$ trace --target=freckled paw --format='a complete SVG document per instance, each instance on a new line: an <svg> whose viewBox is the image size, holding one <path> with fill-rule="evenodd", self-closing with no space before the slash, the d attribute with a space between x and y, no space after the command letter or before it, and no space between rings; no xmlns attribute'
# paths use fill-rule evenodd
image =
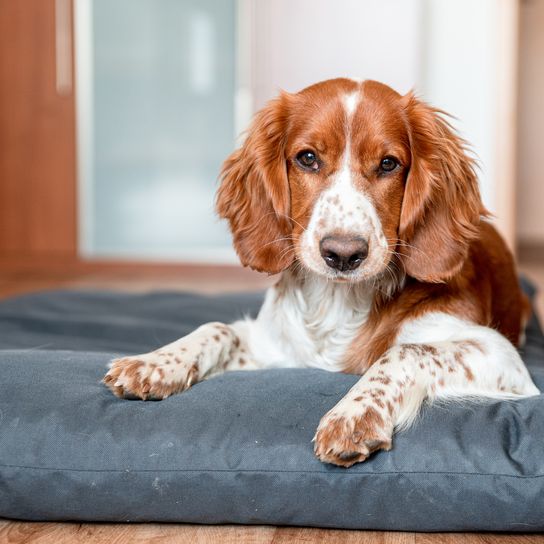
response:
<svg viewBox="0 0 544 544"><path fill-rule="evenodd" d="M177 365L167 364L163 362L150 362L139 356L134 358L128 357L113 360L108 371L103 379L103 383L117 396L121 398L137 398L145 400L161 400L171 395L185 390L198 381L198 368L196 364L190 365L181 364Z"/></svg>
<svg viewBox="0 0 544 544"><path fill-rule="evenodd" d="M323 417L316 432L314 450L317 457L323 462L345 467L349 467L356 463L363 462L374 452L381 449L386 450L391 450L392 426L386 424L376 412L371 409L361 416L339 416L328 414Z"/></svg>

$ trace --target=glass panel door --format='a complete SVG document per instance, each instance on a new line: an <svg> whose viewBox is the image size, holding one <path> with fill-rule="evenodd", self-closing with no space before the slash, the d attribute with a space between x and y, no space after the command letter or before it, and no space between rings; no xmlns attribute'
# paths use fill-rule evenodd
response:
<svg viewBox="0 0 544 544"><path fill-rule="evenodd" d="M236 57L236 0L77 0L76 15L80 181L80 251L86 257L218 261L235 260L226 225L218 220L212 211L220 164L233 149Z"/></svg>

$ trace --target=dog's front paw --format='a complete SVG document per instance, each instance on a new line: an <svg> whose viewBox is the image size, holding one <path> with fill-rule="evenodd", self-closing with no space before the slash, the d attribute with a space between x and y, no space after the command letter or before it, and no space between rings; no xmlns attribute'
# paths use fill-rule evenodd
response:
<svg viewBox="0 0 544 544"><path fill-rule="evenodd" d="M197 362L189 363L172 354L151 353L143 355L116 359L111 362L110 369L102 380L116 396L123 398L139 398L144 400L151 399L159 400L183 391L198 381L199 370Z"/></svg>
<svg viewBox="0 0 544 544"><path fill-rule="evenodd" d="M386 421L373 407L367 407L359 414L348 413L334 409L328 412L320 421L314 440L315 444L314 449L316 455L321 461L345 467L349 467L356 463L364 461L373 452L381 449L386 450L391 449L393 425L390 421Z"/></svg>

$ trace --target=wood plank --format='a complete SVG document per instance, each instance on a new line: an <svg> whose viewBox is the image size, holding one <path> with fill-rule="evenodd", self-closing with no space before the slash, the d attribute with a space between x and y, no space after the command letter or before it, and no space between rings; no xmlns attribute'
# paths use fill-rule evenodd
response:
<svg viewBox="0 0 544 544"><path fill-rule="evenodd" d="M0 254L28 254L43 252L61 255L76 255L76 195L75 104L73 93L60 96L56 90L55 0L19 0L0 2L0 162Z"/></svg>
<svg viewBox="0 0 544 544"><path fill-rule="evenodd" d="M464 544L542 544L544 541L544 536L536 534L517 534L477 533L447 533L427 534L421 533L416 535L416 544L458 544L462 542Z"/></svg>
<svg viewBox="0 0 544 544"><path fill-rule="evenodd" d="M158 279L163 276L186 275L196 278L203 275L208 276L223 276L228 280L233 277L254 278L270 278L267 274L256 272L237 264L210 264L112 260L83 260L75 258L52 257L48 255L38 254L23 258L11 258L0 255L0 279L19 279L32 277L41 279L50 278L61 278L72 275L97 274L112 278L121 275L130 277L141 276Z"/></svg>
<svg viewBox="0 0 544 544"><path fill-rule="evenodd" d="M289 544L297 542L324 542L334 544L415 544L415 533L389 532L367 531L340 530L311 528L299 528L279 527L276 531L272 540L272 544Z"/></svg>
<svg viewBox="0 0 544 544"><path fill-rule="evenodd" d="M116 543L184 544L188 542L196 544L204 544L218 542L225 544L290 544L296 542L324 542L332 544L415 544L415 533L409 533L339 530L308 528L225 525L215 526L176 524L95 524L23 522L0 520L0 542L8 544L67 544L78 543L95 544Z"/></svg>

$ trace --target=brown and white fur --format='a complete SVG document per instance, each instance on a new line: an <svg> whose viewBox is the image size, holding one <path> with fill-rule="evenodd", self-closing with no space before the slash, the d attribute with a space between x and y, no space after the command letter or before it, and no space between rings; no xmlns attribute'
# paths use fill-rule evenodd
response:
<svg viewBox="0 0 544 544"><path fill-rule="evenodd" d="M183 338L150 353L114 360L104 380L116 395L160 399L182 391L198 381L223 371L278 367L308 367L359 374L362 378L321 420L315 436L315 453L322 461L348 467L367 458L375 450L391 448L393 431L411 424L424 400L471 397L515 399L539 394L516 350L529 312L528 302L520 291L511 254L493 227L483 219L488 215L481 202L473 162L441 112L418 100L412 93L404 96L377 82L340 79L322 82L295 94L283 93L257 114L244 143L224 164L217 201L218 213L230 222L235 247L244 266L272 274L282 273L276 285L268 291L258 318L229 324L207 323Z"/></svg>

